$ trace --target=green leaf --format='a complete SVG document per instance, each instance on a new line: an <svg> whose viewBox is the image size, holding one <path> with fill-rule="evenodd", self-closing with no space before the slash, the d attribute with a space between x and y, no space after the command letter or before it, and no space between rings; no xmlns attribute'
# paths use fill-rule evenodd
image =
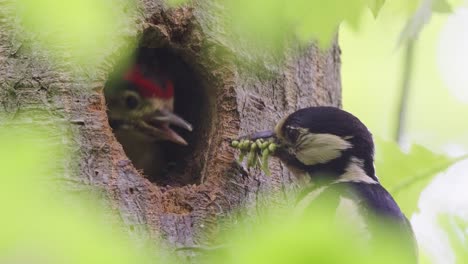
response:
<svg viewBox="0 0 468 264"><path fill-rule="evenodd" d="M448 0L435 0L432 5L432 9L434 12L441 13L449 13L453 12L453 9L451 5L446 1Z"/></svg>
<svg viewBox="0 0 468 264"><path fill-rule="evenodd" d="M374 16L375 17L377 17L378 14L383 5L384 5L385 1L386 0L369 0L368 3L368 5Z"/></svg>
<svg viewBox="0 0 468 264"><path fill-rule="evenodd" d="M437 154L420 145L413 145L408 153L403 152L397 144L393 142L384 141L376 139L377 145L376 162L377 174L383 185L393 195L405 214L409 216L416 211L419 197L421 192L437 174L445 170L451 165L460 160L466 158L466 156L455 158L450 158L444 155Z"/></svg>

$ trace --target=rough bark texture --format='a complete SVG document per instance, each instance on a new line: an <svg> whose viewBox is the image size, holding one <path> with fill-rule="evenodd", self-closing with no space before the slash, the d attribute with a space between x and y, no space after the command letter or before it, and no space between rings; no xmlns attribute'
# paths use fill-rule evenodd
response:
<svg viewBox="0 0 468 264"><path fill-rule="evenodd" d="M101 90L113 62L109 60L91 80L72 78L65 68L51 66L46 58L30 52L15 37L17 31L9 16L10 7L3 3L0 7L4 12L0 33L0 102L7 119L13 119L17 113L27 110L45 110L45 114L27 120L40 126L46 125L52 120L66 123L73 136L72 151L78 161L78 174L71 171L64 176L70 191L81 189L85 186L92 186L102 189L132 235L137 238L151 238L162 237L176 247L210 243L205 239L219 230L218 220L239 207L254 208L265 203L265 193L277 193L270 198L280 202L287 198L287 190L294 184L294 180L280 163L273 161L270 165L273 176L267 177L256 170L246 171L235 162L236 151L230 148L226 139L273 127L276 121L297 109L315 105L329 105L340 106L340 52L336 42L329 50L321 52L313 45L295 58L288 58L285 68L272 70L268 73L272 78L257 77L241 67L234 59L235 48L223 45L222 34L208 23L217 17L217 6L210 6L211 2L196 3L191 7L168 9L156 0L141 0L141 29L143 45L169 48L179 55L194 71L199 79L203 105L200 118L195 126L197 139L192 140L192 152L187 158L188 162L183 174L192 176L190 184L175 184L171 186L158 186L140 175L134 168L115 139L107 122L105 101ZM50 136L61 142L65 136L58 133ZM63 160L64 166L71 166L71 160ZM217 56L221 53L232 54L224 56Z"/></svg>

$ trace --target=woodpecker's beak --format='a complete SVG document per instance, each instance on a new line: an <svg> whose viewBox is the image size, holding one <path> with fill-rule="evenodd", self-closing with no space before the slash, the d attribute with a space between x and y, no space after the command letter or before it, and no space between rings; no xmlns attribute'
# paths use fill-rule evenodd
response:
<svg viewBox="0 0 468 264"><path fill-rule="evenodd" d="M272 130L268 130L264 131L256 132L246 137L247 138L253 141L257 140L258 139L267 139L276 138L276 135L274 131Z"/></svg>
<svg viewBox="0 0 468 264"><path fill-rule="evenodd" d="M274 142L278 141L276 135L275 131L271 130L267 130L265 131L261 131L253 133L252 134L240 137L239 140L248 140L255 141L259 139L261 139L267 141L274 141Z"/></svg>
<svg viewBox="0 0 468 264"><path fill-rule="evenodd" d="M192 125L177 115L168 110L158 110L150 114L145 117L143 122L140 122L139 127L152 136L156 138L160 138L166 140L168 140L181 145L188 145L188 143L178 134L170 128L170 125L178 126L192 132Z"/></svg>

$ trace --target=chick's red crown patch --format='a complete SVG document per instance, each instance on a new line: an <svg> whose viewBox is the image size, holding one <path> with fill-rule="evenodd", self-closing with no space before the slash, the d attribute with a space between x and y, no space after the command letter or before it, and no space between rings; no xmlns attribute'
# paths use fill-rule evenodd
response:
<svg viewBox="0 0 468 264"><path fill-rule="evenodd" d="M135 66L128 71L124 77L125 80L133 83L136 87L138 92L144 97L154 97L166 99L172 98L174 95L174 84L170 79L166 78L162 78L162 82L158 83L151 79L144 76L139 66Z"/></svg>

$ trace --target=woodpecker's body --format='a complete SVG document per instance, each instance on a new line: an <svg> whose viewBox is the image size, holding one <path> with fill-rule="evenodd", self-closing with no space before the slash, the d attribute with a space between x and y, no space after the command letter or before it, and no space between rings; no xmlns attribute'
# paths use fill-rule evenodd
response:
<svg viewBox="0 0 468 264"><path fill-rule="evenodd" d="M185 146L188 143L169 126L174 125L191 131L192 127L188 122L173 113L174 107L174 83L170 75L160 63L155 49L145 48L139 48L133 63L124 69L116 71L106 84L105 91L109 120L117 139L122 145L127 155L132 161L136 168L143 170L144 174L157 178L162 172L166 161L160 145L161 141L168 141Z"/></svg>
<svg viewBox="0 0 468 264"><path fill-rule="evenodd" d="M401 231L402 243L407 243L408 254L413 254L415 262L417 253L411 225L389 193L380 184L374 170L374 146L371 134L365 126L354 116L342 110L332 107L311 107L299 110L280 121L274 131L266 131L255 134L249 137L254 140L260 138L273 138L279 146L274 154L282 160L293 173L300 177L307 177L311 182L311 186L305 189L297 204L296 210L298 214L313 212L315 207L327 203L332 209L330 217L342 219L354 225L355 233L365 237L374 242L383 236L381 230L374 225L380 221L387 221L397 227Z"/></svg>

